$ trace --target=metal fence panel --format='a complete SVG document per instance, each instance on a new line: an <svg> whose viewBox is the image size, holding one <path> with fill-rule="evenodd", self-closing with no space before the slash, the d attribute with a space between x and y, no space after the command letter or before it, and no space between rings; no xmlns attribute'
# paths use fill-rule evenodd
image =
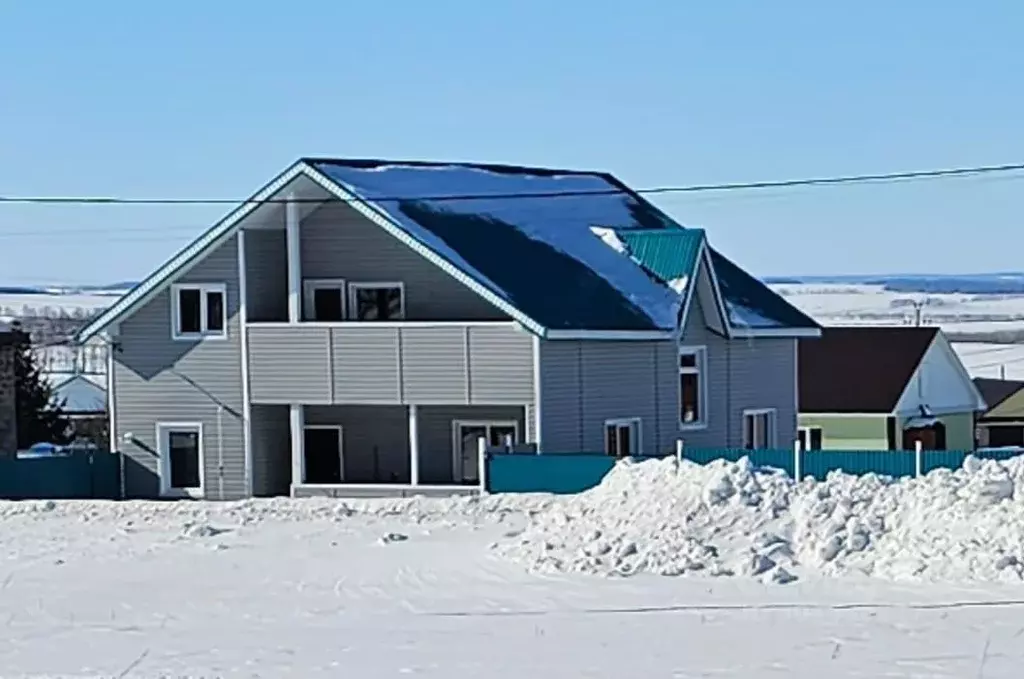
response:
<svg viewBox="0 0 1024 679"><path fill-rule="evenodd" d="M0 459L0 498L11 500L40 499L115 499L119 498L120 478L119 455L108 453L77 452L70 455L55 457Z"/></svg>

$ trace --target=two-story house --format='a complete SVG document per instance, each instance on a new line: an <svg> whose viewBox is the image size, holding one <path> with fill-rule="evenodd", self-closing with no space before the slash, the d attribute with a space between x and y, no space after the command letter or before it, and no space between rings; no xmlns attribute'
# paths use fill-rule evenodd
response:
<svg viewBox="0 0 1024 679"><path fill-rule="evenodd" d="M816 324L709 245L703 230L683 228L609 174L476 164L300 159L82 329L79 342L100 335L111 341L108 387L112 442L125 454L128 496L193 496L220 499L260 495L360 494L449 492L477 483L477 441L545 453L648 454L670 452L681 436L689 446L790 446L797 428L797 339L820 335Z"/></svg>

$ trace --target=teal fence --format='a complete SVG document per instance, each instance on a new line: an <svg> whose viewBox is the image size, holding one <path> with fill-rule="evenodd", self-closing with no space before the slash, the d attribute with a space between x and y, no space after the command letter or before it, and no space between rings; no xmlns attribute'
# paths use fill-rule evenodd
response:
<svg viewBox="0 0 1024 679"><path fill-rule="evenodd" d="M487 456L487 487L490 492L530 492L577 493L597 485L616 463L615 458L602 454L546 453L540 454L520 454L492 453ZM834 451L807 451L800 454L801 476L824 480L831 471L840 471L854 475L875 474L893 477L915 476L916 472L916 454L912 451ZM796 472L796 452L790 449L751 450L739 449L685 449L684 458L702 465L720 459L735 461L747 456L756 466L780 469L793 477ZM974 451L922 451L921 456L921 472L925 473L940 468L954 469L960 467L968 454L984 459L1004 460L1019 455L1020 451L994 449Z"/></svg>
<svg viewBox="0 0 1024 679"><path fill-rule="evenodd" d="M65 456L0 459L0 499L13 500L38 499L116 499L120 497L120 470L119 455L106 452L76 452Z"/></svg>

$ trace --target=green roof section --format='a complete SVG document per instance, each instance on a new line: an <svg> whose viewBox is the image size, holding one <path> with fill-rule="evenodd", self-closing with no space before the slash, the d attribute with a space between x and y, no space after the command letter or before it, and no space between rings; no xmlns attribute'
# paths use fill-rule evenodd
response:
<svg viewBox="0 0 1024 679"><path fill-rule="evenodd" d="M624 243L632 257L643 267L663 282L667 282L683 278L689 280L693 278L706 234L703 229L688 228L686 229L676 228L674 229L622 229L616 231L616 235Z"/></svg>

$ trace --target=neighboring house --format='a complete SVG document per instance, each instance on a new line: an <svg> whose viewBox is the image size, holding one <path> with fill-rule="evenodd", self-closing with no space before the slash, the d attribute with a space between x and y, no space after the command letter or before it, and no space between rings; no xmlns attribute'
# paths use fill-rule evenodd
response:
<svg viewBox="0 0 1024 679"><path fill-rule="evenodd" d="M968 450L974 448L974 414L985 409L985 402L942 332L934 327L827 327L818 341L799 343L800 394L799 439L806 449L887 450L913 449L918 439L926 449Z"/></svg>
<svg viewBox="0 0 1024 679"><path fill-rule="evenodd" d="M1017 381L983 378L975 378L974 382L989 407L986 411L978 414L976 422L976 431L978 446L986 447L1024 446L1024 381Z"/></svg>
<svg viewBox="0 0 1024 679"><path fill-rule="evenodd" d="M126 490L130 496L199 496L217 499L254 495L446 492L478 483L477 441L543 453L605 452L618 455L670 453L680 437L690 446L769 447L789 444L796 432L796 342L821 333L815 323L709 245L701 229L684 229L609 174L488 165L350 160L302 159L283 172L81 330L79 342L101 335L113 344L108 371L112 440L126 455Z"/></svg>
<svg viewBox="0 0 1024 679"><path fill-rule="evenodd" d="M89 440L98 444L107 445L105 440L107 399L106 388L97 382L99 378L105 380L105 376L80 373L74 373L53 379L52 400L54 404L60 406L64 415L70 420L75 440Z"/></svg>
<svg viewBox="0 0 1024 679"><path fill-rule="evenodd" d="M17 424L15 385L15 366L14 357L16 338L15 332L0 322L0 457L14 456L17 452Z"/></svg>

